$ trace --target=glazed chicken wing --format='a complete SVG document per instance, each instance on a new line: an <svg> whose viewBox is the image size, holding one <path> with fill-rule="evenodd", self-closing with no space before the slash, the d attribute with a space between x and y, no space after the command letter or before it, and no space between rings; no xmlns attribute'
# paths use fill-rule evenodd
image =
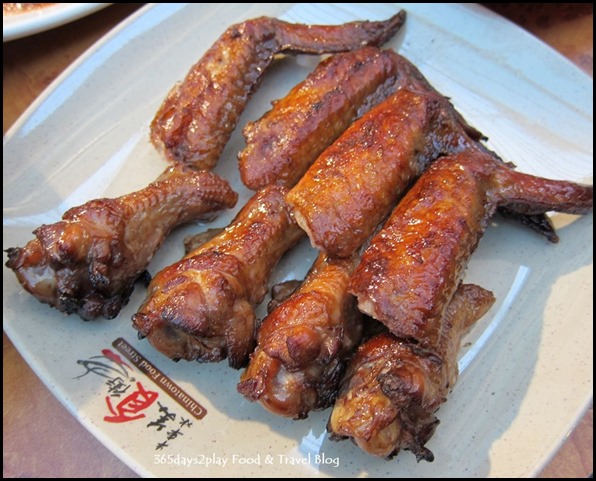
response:
<svg viewBox="0 0 596 481"><path fill-rule="evenodd" d="M352 124L339 139L322 153L300 181L288 194L287 200L299 225L307 232L313 245L323 251L335 256L349 256L367 240L377 226L389 213L410 183L435 157L448 152L456 152L472 144L482 136L466 124L447 100L430 88L412 88L404 87Z"/></svg>
<svg viewBox="0 0 596 481"><path fill-rule="evenodd" d="M591 211L593 200L593 188L563 181L548 180L518 172L485 152L471 149L439 159L431 165L397 206L379 233L374 236L350 282L350 292L357 296L360 310L385 324L393 334L406 339L413 339L429 349L434 349L440 336L441 319L461 279L470 258L486 228L488 221L500 204L523 214L538 214L551 211L581 214Z"/></svg>
<svg viewBox="0 0 596 481"><path fill-rule="evenodd" d="M418 460L434 461L434 455L425 445L432 436L439 421L434 415L456 382L458 374L457 361L461 339L471 325L484 315L494 302L493 294L476 285L463 285L457 290L444 315L441 338L436 351L430 352L387 333L381 333L364 343L349 364L339 395L332 412L327 428L334 440L350 438L364 451L377 456L390 458L403 449L411 450Z"/></svg>
<svg viewBox="0 0 596 481"><path fill-rule="evenodd" d="M391 50L383 50L373 47L366 47L355 51L335 55L321 62L307 78L292 89L287 96L274 102L273 108L257 121L248 123L243 130L247 145L239 154L239 167L243 183L251 189L255 190L271 183L292 187L302 176L322 151L332 143L351 123L398 88L414 80L411 64Z"/></svg>
<svg viewBox="0 0 596 481"><path fill-rule="evenodd" d="M283 254L305 235L291 217L284 200L287 191L281 187L271 186L255 194L238 214L232 223L221 233L189 253L180 261L160 271L153 279L149 287L147 297L133 318L133 325L159 351L171 358L212 362L228 358L230 366L239 368L246 364L255 343L255 319L254 308L265 296L270 273Z"/></svg>
<svg viewBox="0 0 596 481"><path fill-rule="evenodd" d="M357 256L341 259L330 259L324 254L320 254L304 282L293 294L275 308L263 321L259 329L256 350L252 355L247 370L242 374L238 391L251 401L258 401L267 409L277 414L298 419L306 417L311 410L322 409L330 406L337 394L340 379L343 373L346 360L359 341L361 334L361 315L356 307L355 300L347 291L349 277L357 262Z"/></svg>
<svg viewBox="0 0 596 481"><path fill-rule="evenodd" d="M166 170L156 181L140 191L113 199L98 199L68 210L60 221L51 225L43 225L34 231L36 237L24 247L8 249L7 267L12 268L23 287L41 301L69 314L74 313L87 320L99 317L113 318L127 302L133 290L135 280L141 276L164 239L173 228L181 224L210 217L220 210L233 207L237 200L237 195L224 180L214 174L204 172L198 173L187 167L175 166Z"/></svg>
<svg viewBox="0 0 596 481"><path fill-rule="evenodd" d="M151 140L162 151L170 161L188 164L198 169L210 169L215 166L251 94L256 88L262 75L277 53L290 53L320 54L348 51L368 45L381 45L394 35L406 20L403 10L386 21L374 22L355 22L334 26L324 26L291 24L274 18L262 17L231 26L224 33L191 69L184 80L172 89L158 111L151 125Z"/></svg>

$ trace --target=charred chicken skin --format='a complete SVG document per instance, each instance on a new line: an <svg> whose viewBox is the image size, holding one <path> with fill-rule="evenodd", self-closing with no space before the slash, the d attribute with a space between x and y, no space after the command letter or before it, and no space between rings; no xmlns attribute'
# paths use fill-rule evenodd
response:
<svg viewBox="0 0 596 481"><path fill-rule="evenodd" d="M355 300L347 291L349 277L357 263L357 256L341 259L330 259L324 254L320 254L305 280L297 290L271 312L263 321L259 329L256 350L252 355L247 369L242 375L237 390L251 401L258 401L271 412L296 419L306 418L310 411L329 407L335 399L346 361L361 338L361 315L356 307Z"/></svg>
<svg viewBox="0 0 596 481"><path fill-rule="evenodd" d="M425 445L433 434L438 423L435 413L455 384L458 374L457 360L462 338L470 326L485 314L495 301L492 293L476 285L464 284L457 290L444 315L440 340L435 351L428 351L386 332L377 335L361 345L349 365L327 426L333 440L349 438L367 453L386 458L394 457L401 449L411 450L418 460L434 461L434 455Z"/></svg>
<svg viewBox="0 0 596 481"><path fill-rule="evenodd" d="M467 125L445 98L420 81L415 86L402 88L351 125L338 140L322 153L300 181L288 194L287 200L299 225L307 232L314 247L331 255L342 257L351 255L367 240L381 221L388 215L410 183L439 155L459 151L474 144L482 135Z"/></svg>
<svg viewBox="0 0 596 481"><path fill-rule="evenodd" d="M230 367L239 368L245 365L255 345L255 317L254 308L265 297L270 274L280 258L288 250L304 235L289 213L284 198L287 191L280 187L272 186L262 190L253 196L224 231L186 255L183 259L159 272L149 285L147 297L133 318L133 325L160 352L173 359L197 360L208 362L220 361L228 357Z"/></svg>
<svg viewBox="0 0 596 481"><path fill-rule="evenodd" d="M157 113L151 125L151 139L158 149L163 151L170 161L188 164L197 169L210 169L215 166L251 94L256 88L264 72L277 53L290 53L319 54L349 51L368 45L381 45L394 35L405 22L405 12L402 11L386 21L375 22L363 21L334 26L305 25L291 24L274 18L264 17L249 20L229 27L223 34L191 69L184 80L170 91Z"/></svg>
<svg viewBox="0 0 596 481"><path fill-rule="evenodd" d="M212 173L198 172L183 166L173 166L168 169L154 182L140 191L113 199L98 199L68 210L59 222L49 225L43 225L34 231L35 237L25 247L8 249L7 267L11 268L24 288L39 300L69 314L75 313L87 321L99 317L114 318L128 301L136 280L144 273L149 263L169 232L178 225L211 217L217 212L235 205L238 197L226 181Z"/></svg>
<svg viewBox="0 0 596 481"><path fill-rule="evenodd" d="M255 190L271 183L290 187L294 186L322 151L327 147L355 120L398 88L414 80L415 76L411 74L411 64L391 50L383 50L373 47L366 47L355 51L335 55L321 62L307 78L292 89L287 96L274 102L273 108L257 121L248 123L243 130L247 145L239 154L239 165L242 181L249 188Z"/></svg>
<svg viewBox="0 0 596 481"><path fill-rule="evenodd" d="M406 194L378 234L373 237L352 277L349 290L357 297L360 310L385 324L391 332L401 338L412 339L431 350L435 348L440 337L442 319L446 308L462 278L469 260L497 207L502 206L526 214L539 214L549 211L582 214L592 211L593 187L562 181L549 180L518 172L486 152L470 149L435 161Z"/></svg>

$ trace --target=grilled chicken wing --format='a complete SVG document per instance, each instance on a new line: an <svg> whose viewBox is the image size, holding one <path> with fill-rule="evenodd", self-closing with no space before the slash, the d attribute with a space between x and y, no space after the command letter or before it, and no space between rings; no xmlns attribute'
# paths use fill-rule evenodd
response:
<svg viewBox="0 0 596 481"><path fill-rule="evenodd" d="M274 18L262 17L231 26L224 33L191 69L184 80L172 89L158 111L151 125L151 139L158 149L163 150L170 161L187 163L198 169L210 169L215 166L241 114L250 95L256 88L262 75L277 53L295 53L318 54L348 51L367 45L381 45L394 35L405 22L405 11L385 21L377 22L355 22L334 26L301 25L287 23Z"/></svg>
<svg viewBox="0 0 596 481"><path fill-rule="evenodd" d="M168 233L176 226L195 220L204 219L225 208L234 207L238 197L225 180L211 173L198 173L187 167L175 166L166 170L156 181L140 191L113 199L98 199L68 210L60 221L51 225L43 225L34 231L36 238L22 248L9 248L7 267L13 269L23 287L41 301L69 314L74 313L87 320L99 317L113 318L128 301L136 280L142 274Z"/></svg>
<svg viewBox="0 0 596 481"><path fill-rule="evenodd" d="M440 320L462 277L470 257L486 228L488 220L500 204L523 214L539 214L551 210L576 214L586 213L592 209L594 188L563 181L548 180L517 172L488 154L477 150L468 150L442 158L433 163L397 206L382 229L372 240L350 282L350 292L357 296L360 310L385 324L398 337L413 339L431 350L435 347L440 335Z"/></svg>
<svg viewBox="0 0 596 481"><path fill-rule="evenodd" d="M224 231L185 256L182 260L160 271L153 279L149 287L147 297L133 318L133 324L142 336L146 336L155 348L170 358L213 362L222 360L227 356L231 367L239 368L246 364L255 343L255 319L254 308L265 296L270 273L282 255L305 235L291 217L284 200L287 190L272 185L254 195Z"/></svg>
<svg viewBox="0 0 596 481"><path fill-rule="evenodd" d="M239 155L239 167L243 183L251 189L255 190L271 183L292 187L302 176L322 151L332 143L351 123L398 88L414 80L415 75L410 63L391 50L383 50L373 47L366 47L355 51L335 55L321 62L307 78L292 89L286 97L275 102L272 109L256 122L247 123L243 131L247 146Z"/></svg>
<svg viewBox="0 0 596 481"><path fill-rule="evenodd" d="M252 355L247 370L242 374L238 391L251 401L258 401L267 409L277 414L298 419L305 418L311 410L322 409L330 406L336 397L340 379L343 373L346 360L361 338L361 315L356 307L355 300L347 291L349 277L357 262L357 257L331 260L325 254L320 254L304 282L293 294L275 308L263 321L259 329L256 350Z"/></svg>
<svg viewBox="0 0 596 481"><path fill-rule="evenodd" d="M389 333L381 333L364 343L349 364L339 395L332 412L327 428L334 440L350 438L364 451L377 456L390 458L403 449L411 450L419 460L434 461L433 453L424 446L432 436L439 421L434 415L456 382L458 374L457 360L461 339L471 325L485 314L494 302L493 294L476 285L463 285L457 290L444 315L441 339L436 352L428 352Z"/></svg>
<svg viewBox="0 0 596 481"><path fill-rule="evenodd" d="M307 232L313 245L323 251L335 256L348 256L355 252L373 232L376 227L389 213L410 183L433 160L441 154L458 151L473 144L482 136L466 124L447 100L429 88L412 89L404 87L352 124L339 139L322 153L300 181L288 194L287 200L299 225Z"/></svg>

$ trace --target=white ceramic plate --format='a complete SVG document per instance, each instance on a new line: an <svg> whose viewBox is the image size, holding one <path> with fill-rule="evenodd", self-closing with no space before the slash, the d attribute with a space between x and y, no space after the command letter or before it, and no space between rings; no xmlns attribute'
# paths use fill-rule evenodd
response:
<svg viewBox="0 0 596 481"><path fill-rule="evenodd" d="M3 15L3 41L5 42L37 33L57 27L78 19L90 14L111 4L109 3L58 3L24 13L7 15Z"/></svg>
<svg viewBox="0 0 596 481"><path fill-rule="evenodd" d="M467 271L467 279L494 291L498 302L473 330L462 353L460 381L438 414L442 422L428 446L436 455L435 463L417 463L407 451L389 462L366 455L349 442L330 442L324 430L329 412L317 413L300 422L277 418L235 393L239 374L223 364L173 363L136 338L129 319L145 295L140 287L117 319L86 323L42 305L20 288L11 272L4 270L4 329L31 366L69 410L107 446L140 474L150 476L254 476L523 477L538 473L591 401L593 376L592 319L593 217L554 216L562 240L555 246L523 228L496 218L483 239ZM116 196L142 188L162 171L166 165L148 142L148 125L166 93L230 24L264 14L307 23L336 23L358 19L385 19L398 10L398 4L330 4L169 5L148 6L100 42L52 85L5 137L3 196L4 218L3 248L25 245L38 225L57 221L67 208L101 196ZM389 45L410 58L470 121L490 137L490 146L525 172L592 183L592 80L537 40L481 7L456 5L402 5L410 13L405 28ZM270 101L283 95L317 65L317 58L288 58L271 69L241 119L240 126L268 110ZM241 195L240 206L250 195L239 183L235 158L244 141L237 128L216 170L231 181ZM181 238L204 228L195 224L172 234L149 267L152 274L182 256ZM303 244L278 268L273 281L304 275L316 253ZM216 219L214 226L227 225L233 211ZM126 344L160 371L153 371Z"/></svg>

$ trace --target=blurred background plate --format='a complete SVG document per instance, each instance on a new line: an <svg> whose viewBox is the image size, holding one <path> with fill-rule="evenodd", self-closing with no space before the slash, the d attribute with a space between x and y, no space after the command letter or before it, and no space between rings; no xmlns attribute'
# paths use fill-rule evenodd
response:
<svg viewBox="0 0 596 481"><path fill-rule="evenodd" d="M3 42L23 37L47 30L70 22L90 14L111 4L109 3L58 3L54 4L48 4L23 13L3 14Z"/></svg>

